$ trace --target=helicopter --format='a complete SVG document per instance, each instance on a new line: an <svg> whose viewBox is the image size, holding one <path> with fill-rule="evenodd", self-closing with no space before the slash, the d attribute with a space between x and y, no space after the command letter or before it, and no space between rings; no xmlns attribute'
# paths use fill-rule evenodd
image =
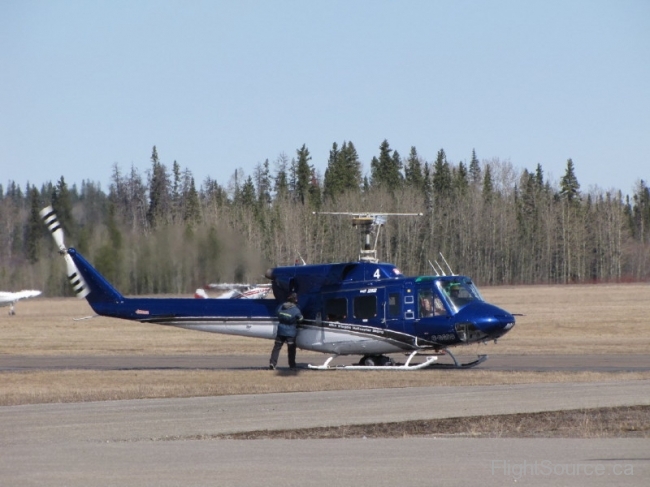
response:
<svg viewBox="0 0 650 487"><path fill-rule="evenodd" d="M298 328L295 345L301 349L330 354L322 365L308 365L308 369L323 370L341 369L380 370L414 370L441 366L459 368L475 367L488 357L480 354L472 363L460 363L448 348L456 346L496 340L512 329L516 321L512 314L484 301L472 280L466 276L436 272L435 276L405 276L394 264L378 262L376 248L380 230L389 215L420 215L389 213L352 213L334 212L330 214L351 216L353 226L360 230L364 241L357 261L337 263L282 266L268 269L265 275L271 282L274 299L252 299L137 298L123 297L75 248L66 248L62 229L52 207L48 206L39 212L66 263L67 275L77 297L86 299L97 315L201 331L275 340L278 323L275 310L293 292L298 296L298 305L304 317ZM357 364L350 365L329 365L337 356L362 356ZM453 364L436 364L438 356L446 354L452 358ZM408 357L404 363L397 363L390 354L402 354ZM419 353L426 359L418 364L412 362Z"/></svg>

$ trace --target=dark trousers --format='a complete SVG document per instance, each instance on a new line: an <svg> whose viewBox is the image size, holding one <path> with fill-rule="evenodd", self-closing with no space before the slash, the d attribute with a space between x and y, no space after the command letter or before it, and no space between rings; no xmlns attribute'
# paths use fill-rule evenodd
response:
<svg viewBox="0 0 650 487"><path fill-rule="evenodd" d="M296 367L296 348L295 337L276 336L275 341L270 360L270 365L276 366L282 346L286 341L288 350L288 357L289 365L292 369Z"/></svg>

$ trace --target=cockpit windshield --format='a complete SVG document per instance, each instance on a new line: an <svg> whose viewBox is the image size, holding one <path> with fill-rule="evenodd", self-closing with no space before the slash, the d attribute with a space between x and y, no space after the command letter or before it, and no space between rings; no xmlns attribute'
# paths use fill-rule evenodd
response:
<svg viewBox="0 0 650 487"><path fill-rule="evenodd" d="M471 280L466 277L455 277L451 279L437 281L436 285L441 294L445 299L454 313L458 312L461 308L474 301L484 301L478 290Z"/></svg>

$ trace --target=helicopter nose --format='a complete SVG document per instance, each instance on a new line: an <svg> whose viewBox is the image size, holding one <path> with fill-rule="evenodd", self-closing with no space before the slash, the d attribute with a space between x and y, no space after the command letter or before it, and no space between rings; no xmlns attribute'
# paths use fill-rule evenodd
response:
<svg viewBox="0 0 650 487"><path fill-rule="evenodd" d="M515 326L515 319L513 315L506 311L496 307L492 307L493 314L490 316L486 316L483 322L478 326L492 339L499 338Z"/></svg>
<svg viewBox="0 0 650 487"><path fill-rule="evenodd" d="M471 316L466 316L475 326L479 330L489 339L495 339L502 336L515 326L515 319L512 314L502 309L487 303L482 303L469 310L467 310Z"/></svg>

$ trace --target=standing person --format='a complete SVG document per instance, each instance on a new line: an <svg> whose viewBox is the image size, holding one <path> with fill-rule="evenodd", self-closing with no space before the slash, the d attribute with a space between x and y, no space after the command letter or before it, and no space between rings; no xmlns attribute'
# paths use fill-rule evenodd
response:
<svg viewBox="0 0 650 487"><path fill-rule="evenodd" d="M273 371L276 367L280 351L283 344L287 342L289 365L291 369L296 369L296 344L295 340L297 333L297 323L302 321L303 317L301 312L297 305L297 296L294 292L287 297L287 301L279 306L276 312L279 322L278 328L273 349L271 355L269 368Z"/></svg>

